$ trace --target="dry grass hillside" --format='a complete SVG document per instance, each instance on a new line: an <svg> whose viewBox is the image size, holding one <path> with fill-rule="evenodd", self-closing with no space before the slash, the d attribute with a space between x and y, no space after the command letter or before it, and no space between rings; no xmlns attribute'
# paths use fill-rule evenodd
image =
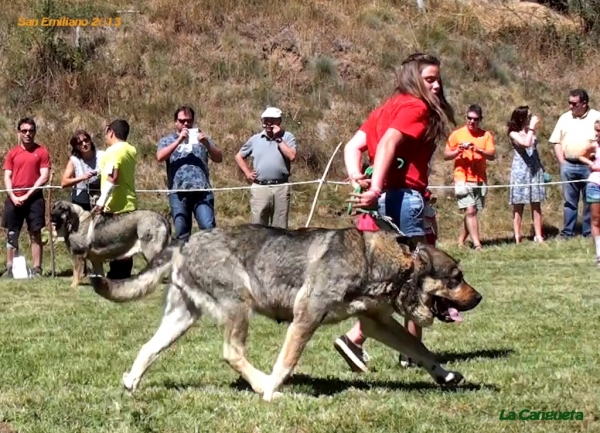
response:
<svg viewBox="0 0 600 433"><path fill-rule="evenodd" d="M269 104L278 105L285 113L284 125L297 136L300 152L292 177L296 180L318 179L338 142L347 140L369 111L393 91L394 69L407 54L421 49L441 55L446 91L462 123L466 106L477 102L484 108L485 126L496 134L499 158L489 168L491 184L507 183L511 159L504 126L513 107L527 102L543 119L540 134L543 162L557 180L557 168L546 141L558 116L567 109L567 91L574 86L587 88L596 107L600 90L600 53L582 34L578 20L567 18L537 4L476 1L427 1L428 13L418 12L413 1L381 0L366 2L355 0L252 1L208 0L193 2L180 0L108 1L17 0L4 3L0 13L0 144L3 155L16 141L15 121L26 114L34 116L39 125L38 140L50 146L57 184L68 155L68 137L77 128L89 129L102 146L101 131L106 120L122 116L132 124L131 140L141 151L138 188L165 188L164 168L153 159L158 138L173 128L173 109L182 103L196 107L201 125L225 152L225 162L211 165L213 185L218 187L244 184L233 157L245 140L260 129L259 113ZM484 239L510 235L511 217L505 188L491 191L489 205L482 217ZM120 18L121 26L80 27L77 47L75 27L19 27L19 18L41 18L45 16L80 18ZM326 186L321 193L315 223L331 225L350 223L338 216L349 188ZM248 195L242 191L217 193L218 221L223 224L244 221L248 212ZM309 185L295 188L292 215L293 224L304 224L316 187ZM440 200L442 236L454 239L460 219L449 194ZM561 225L560 189L549 187L550 198L544 207L548 224ZM440 160L433 170L432 185L450 185L452 164ZM164 194L141 194L142 205L168 210ZM336 158L328 179L340 180L344 176L341 152Z"/></svg>

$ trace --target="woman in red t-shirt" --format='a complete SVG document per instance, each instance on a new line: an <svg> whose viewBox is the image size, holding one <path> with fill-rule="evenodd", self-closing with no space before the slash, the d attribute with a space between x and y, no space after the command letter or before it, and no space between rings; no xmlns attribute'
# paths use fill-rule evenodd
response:
<svg viewBox="0 0 600 433"><path fill-rule="evenodd" d="M361 187L364 192L354 195L353 206L359 208L377 208L380 213L391 218L404 234L418 241L425 242L424 220L425 194L428 184L428 166L435 149L436 141L445 139L449 132L449 122L456 124L452 107L445 99L440 72L440 60L434 56L416 52L402 62L395 93L382 105L375 109L344 148L345 165L354 188ZM336 340L334 346L348 363L353 371L367 371L365 353L361 347L365 340L358 321L349 332ZM368 181L360 170L362 155L366 150L373 167L372 178ZM421 329L411 321L407 321L406 326L411 334L421 338Z"/></svg>

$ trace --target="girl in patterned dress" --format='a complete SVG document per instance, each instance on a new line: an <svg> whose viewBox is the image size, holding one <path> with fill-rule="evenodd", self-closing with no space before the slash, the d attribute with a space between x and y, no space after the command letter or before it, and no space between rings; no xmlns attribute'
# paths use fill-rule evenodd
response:
<svg viewBox="0 0 600 433"><path fill-rule="evenodd" d="M526 204L530 204L535 234L534 241L543 243L541 202L546 198L544 182L544 171L537 148L538 142L535 131L540 119L536 116L532 116L528 106L519 106L512 113L508 126L508 135L514 151L511 171L509 201L513 208L513 224L516 243L520 243L522 236L521 227L524 208Z"/></svg>

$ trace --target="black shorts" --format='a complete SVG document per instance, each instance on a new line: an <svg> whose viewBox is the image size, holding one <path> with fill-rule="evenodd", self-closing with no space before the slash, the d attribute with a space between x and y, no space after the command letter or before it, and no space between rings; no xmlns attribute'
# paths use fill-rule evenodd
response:
<svg viewBox="0 0 600 433"><path fill-rule="evenodd" d="M2 226L9 231L20 232L26 220L29 232L36 232L41 230L45 225L45 200L42 192L33 195L24 203L20 206L15 206L8 196L6 199L4 206L2 221Z"/></svg>

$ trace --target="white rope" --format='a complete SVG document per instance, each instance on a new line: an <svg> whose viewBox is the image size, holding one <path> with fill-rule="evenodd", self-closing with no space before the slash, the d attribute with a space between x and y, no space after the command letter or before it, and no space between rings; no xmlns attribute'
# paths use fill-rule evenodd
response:
<svg viewBox="0 0 600 433"><path fill-rule="evenodd" d="M561 181L551 182L533 183L523 184L502 184L494 185L486 184L485 187L488 188L502 188L519 187L536 186L541 185L545 186L550 185L558 185L574 183L589 182L587 179L583 180ZM431 189L453 189L456 187L453 185L440 185L438 186L430 185L426 188ZM352 184L348 181L327 181L326 183L337 185L349 185Z"/></svg>
<svg viewBox="0 0 600 433"><path fill-rule="evenodd" d="M343 143L344 142L340 142L334 151L330 158L322 176L319 182L319 184L313 200L312 206L306 223L305 227L309 227L310 222L311 222L314 211L315 210L320 191L325 181L328 172L336 154Z"/></svg>
<svg viewBox="0 0 600 433"><path fill-rule="evenodd" d="M245 190L260 187L289 186L312 184L319 183L318 192L323 184L342 185L351 185L350 181L328 181L323 177L316 180L292 182L268 185L260 185L258 184L230 187L196 189L142 189L136 190L136 193L165 193L188 192L224 191ZM544 186L588 182L588 179L582 180L560 181L552 182L521 184L503 184L493 185L485 184L486 188L499 188L522 187L544 185ZM28 191L34 189L44 190L47 189L64 189L59 185L46 185L34 188L13 188L12 191ZM455 185L430 185L427 189L454 189ZM325 169L324 177L329 170L333 157L333 155ZM10 190L5 189L0 189L0 193L5 193Z"/></svg>

